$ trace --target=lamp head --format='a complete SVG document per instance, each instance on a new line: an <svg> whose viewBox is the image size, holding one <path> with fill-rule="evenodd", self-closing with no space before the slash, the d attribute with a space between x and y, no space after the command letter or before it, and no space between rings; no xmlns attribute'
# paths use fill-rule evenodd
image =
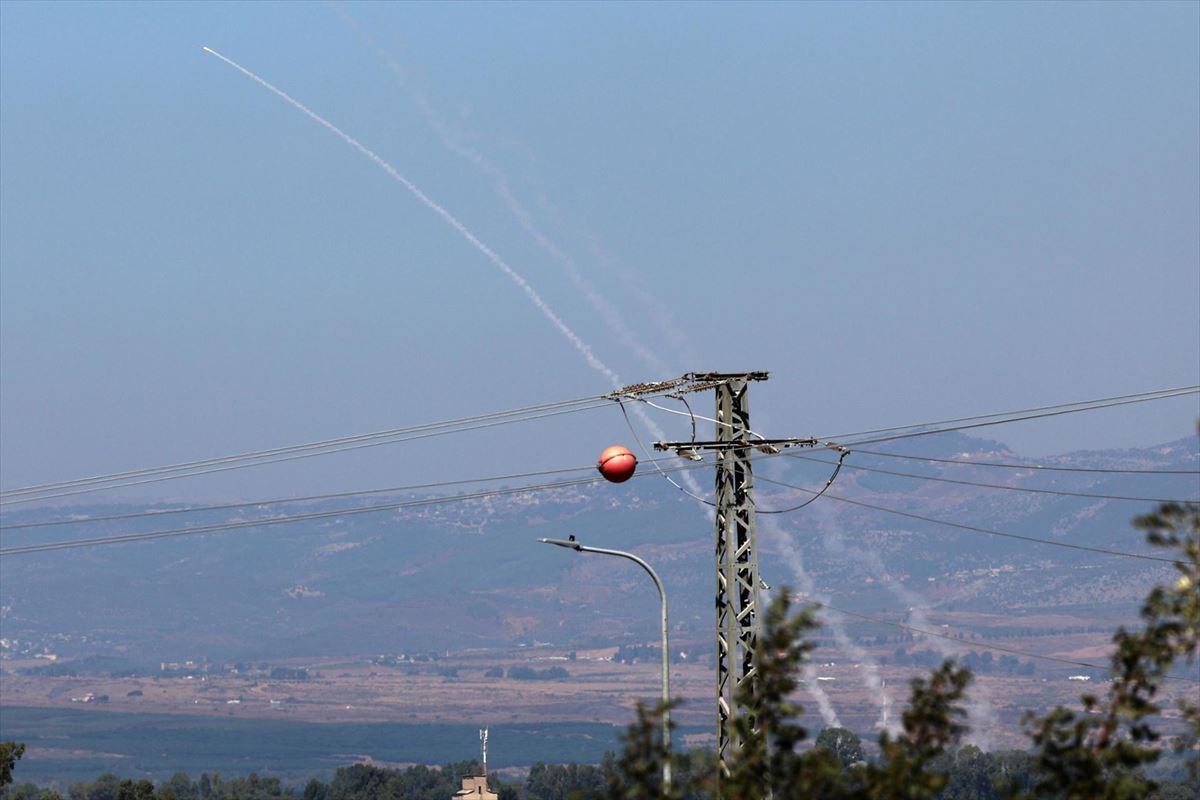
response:
<svg viewBox="0 0 1200 800"><path fill-rule="evenodd" d="M542 543L550 544L574 550L579 552L582 546L576 539L574 535L570 535L568 539L539 538L538 541Z"/></svg>

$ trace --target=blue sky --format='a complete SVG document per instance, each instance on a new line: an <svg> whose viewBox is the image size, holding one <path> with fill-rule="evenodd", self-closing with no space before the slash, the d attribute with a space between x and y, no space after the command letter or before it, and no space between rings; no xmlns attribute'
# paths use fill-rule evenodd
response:
<svg viewBox="0 0 1200 800"><path fill-rule="evenodd" d="M389 161L520 272L600 357L630 383L690 370L770 369L772 381L755 387L752 408L774 435L824 434L1200 382L1200 4L1165 4L283 4L0 3L0 467L6 487L287 444L602 392L610 388L505 276L373 162L200 48L207 44L284 89ZM202 496L347 488L589 464L604 445L630 438L616 411L158 488L153 495ZM1188 434L1200 410L1193 398L1003 428L993 434L1025 454L1154 443ZM620 342L563 266L564 255L663 364L655 369Z"/></svg>

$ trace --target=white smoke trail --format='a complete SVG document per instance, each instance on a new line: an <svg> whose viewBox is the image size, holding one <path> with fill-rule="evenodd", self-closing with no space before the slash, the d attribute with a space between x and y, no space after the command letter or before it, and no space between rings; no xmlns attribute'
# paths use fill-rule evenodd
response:
<svg viewBox="0 0 1200 800"><path fill-rule="evenodd" d="M592 257L610 272L617 274L627 290L643 309L645 317L657 328L660 336L670 345L677 362L690 366L700 364L703 360L692 345L692 338L684 332L671 314L668 304L665 304L647 288L640 274L619 264L605 250L595 236L585 232L584 234L589 241Z"/></svg>
<svg viewBox="0 0 1200 800"><path fill-rule="evenodd" d="M880 715L875 727L895 734L899 728L891 717L892 700L881 677L878 666L866 651L854 644L845 628L841 615L824 608L821 613L823 624L830 629L838 646L852 659L861 665L862 679L880 710ZM792 538L782 528L773 516L758 516L763 532L771 538L795 577L797 591L807 597L825 604L831 599L827 594L817 592L811 574L807 572L801 555ZM815 682L806 677L809 683Z"/></svg>
<svg viewBox="0 0 1200 800"><path fill-rule="evenodd" d="M812 661L808 660L801 666L802 685L817 705L818 712L827 727L842 727L838 716L830 698L818 679L819 675ZM768 602L770 590L764 590L763 602ZM807 579L807 575L803 576Z"/></svg>
<svg viewBox="0 0 1200 800"><path fill-rule="evenodd" d="M847 545L828 508L817 506L816 517L824 545L833 553L847 555L866 565L876 575L880 576L884 585L908 610L908 624L928 631L935 627L925 613L927 604L924 598L893 578L877 551ZM999 724L985 684L977 682L972 687L967 700L967 710L970 729L965 740L985 750L990 748L990 734ZM925 640L944 658L958 658L966 648L941 637L925 636Z"/></svg>
<svg viewBox="0 0 1200 800"><path fill-rule="evenodd" d="M880 715L874 727L880 730L885 730L894 735L900 731L901 727L897 721L892 718L892 700L887 690L878 665L870 655L850 638L843 623L841 615L829 609L824 609L823 617L833 634L838 647L860 666L862 680L880 707Z"/></svg>
<svg viewBox="0 0 1200 800"><path fill-rule="evenodd" d="M584 357L590 367L606 376L615 389L623 385L618 375L594 354L593 349L574 332L523 277L446 209L428 196L422 190L384 159L335 125L280 89L256 74L206 45L203 50L218 58L276 95L333 133L383 169L387 174L406 188L422 203L439 216L517 285L537 308ZM664 432L646 413L639 404L634 404L634 412L653 435L660 439L666 438ZM685 472L680 475L694 495L702 491L692 474Z"/></svg>
<svg viewBox="0 0 1200 800"><path fill-rule="evenodd" d="M671 371L657 353L640 341L614 305L607 300L581 272L573 259L537 227L525 206L513 195L507 179L497 169L495 177L497 192L520 225L544 251L561 264L576 287L599 315L620 343L657 374L667 374ZM484 161L484 168L488 169L491 165Z"/></svg>
<svg viewBox="0 0 1200 800"><path fill-rule="evenodd" d="M890 733L895 733L899 730L891 715L892 701L881 676L878 664L866 651L853 642L846 629L842 615L825 607L820 613L823 623L832 632L836 644L847 656L860 665L861 677L872 698L879 708L880 715L875 725L876 729L886 730ZM764 532L772 538L798 582L797 589L818 602L827 603L832 599L826 594L816 592L814 581L806 569L800 552L793 538L783 528L775 515L761 515L756 518L761 521ZM783 465L776 460L767 462L764 467L768 473L777 476Z"/></svg>
<svg viewBox="0 0 1200 800"><path fill-rule="evenodd" d="M408 95L420 115L437 136L443 147L471 164L489 179L505 207L537 245L564 269L571 281L616 339L656 374L665 375L672 372L654 350L640 341L618 309L596 289L593 283L582 273L574 259L538 226L528 208L516 195L505 171L477 150L464 144L429 100L426 94L410 80L407 71L385 50L376 44L374 37L360 26L351 14L339 4L334 4L334 9L346 24L355 31L363 45L375 55L392 73L401 89Z"/></svg>
<svg viewBox="0 0 1200 800"><path fill-rule="evenodd" d="M664 375L672 372L658 354L638 339L616 307L602 295L580 270L575 261L536 224L530 211L513 192L509 178L502 169L476 150L461 143L444 119L434 108L424 93L412 83L403 67L383 49L376 44L374 40L340 4L334 4L336 12L358 35L363 44L392 72L398 83L415 105L420 115L435 133L445 148L470 163L490 179L496 192L512 216L537 245L563 268L574 285L620 343L657 374ZM633 404L634 413L657 440L667 439L666 435L639 404ZM685 472L679 476L693 495L700 495L703 491L691 473ZM676 331L675 336L682 340L684 336Z"/></svg>
<svg viewBox="0 0 1200 800"><path fill-rule="evenodd" d="M585 359L592 368L606 376L616 389L623 385L618 375L598 358L591 349L554 311L522 275L515 270L446 209L428 196L417 186L381 157L341 129L283 91L256 74L206 45L203 50L216 57L270 91L333 133L375 163L456 231L522 290L539 311L547 318Z"/></svg>
<svg viewBox="0 0 1200 800"><path fill-rule="evenodd" d="M816 669L811 662L805 662L802 671L806 688L817 704L819 714L827 727L843 727L828 695L821 686Z"/></svg>

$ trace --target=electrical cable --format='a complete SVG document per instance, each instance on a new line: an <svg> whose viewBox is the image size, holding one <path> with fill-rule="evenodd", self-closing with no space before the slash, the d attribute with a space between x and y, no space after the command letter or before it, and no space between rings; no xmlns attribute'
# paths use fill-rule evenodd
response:
<svg viewBox="0 0 1200 800"><path fill-rule="evenodd" d="M921 521L999 537L1009 538L1070 549L1114 556L1118 556L1174 564L1177 560L1157 556L1120 551L1056 541L1020 534L1007 533L977 526L973 526L901 511L826 493L824 497L840 502ZM816 495L815 491L783 482L759 476L758 480Z"/></svg>
<svg viewBox="0 0 1200 800"><path fill-rule="evenodd" d="M1139 402L1187 395L1200 392L1200 386L1187 386L1153 391L1127 394L1089 400L1070 402L1004 412L998 412L861 431L840 434L833 436L815 437L823 441L840 441L851 437L955 423L967 422L1066 409L1059 413L1069 413L1126 404L1118 401ZM689 413L693 421L697 418L731 428L731 423L724 422L702 415L692 413L689 406ZM916 432L907 435L914 436L965 429L984 425ZM685 413L664 407L638 397L629 398L640 400L664 412L681 415ZM1038 418L1040 415L1001 420L989 424L1001 424L1011 421ZM761 439L767 438L753 430L747 430L751 435ZM891 441L890 437L877 441Z"/></svg>
<svg viewBox="0 0 1200 800"><path fill-rule="evenodd" d="M856 448L855 452L860 454L897 459L950 464L961 466L970 466L1075 473L1166 475L1200 475L1200 470L1148 469L1126 468L1094 468L1020 464L996 462L969 461L894 453L890 453Z"/></svg>
<svg viewBox="0 0 1200 800"><path fill-rule="evenodd" d="M189 477L236 469L313 457L367 447L406 441L427 436L412 436L401 438L387 438L383 441L368 441L359 445L350 443L398 436L407 432L427 431L457 425L461 426L466 422L509 417L535 410L558 408L605 399L611 399L611 395L599 395L554 403L539 404L511 410L441 422L320 441L307 444L251 452L166 466L110 474L50 484L23 487L0 493L0 497L11 498L15 496L35 494L37 496L17 499L0 500L0 505L10 505L110 489ZM1087 407L1056 412L1067 413L1111 406L1194 393L1193 388L1162 390L1156 393L1141 393L1134 395L1125 395L1094 401L1083 401L1078 404L1063 404L1041 407L1045 409L1065 408L1069 405L1091 404ZM943 429L910 433L897 437L862 441L854 444L863 444L935 433L957 429ZM51 490L72 486L88 486L91 488L45 494ZM144 475L161 475L155 479L117 481ZM1024 417L980 424L999 424L1035 417ZM459 428L455 430L473 430L494 425L479 425ZM655 408L677 414L683 413L651 403ZM961 420L997 417L1001 413L979 417L957 418ZM282 454L325 448L315 452L306 452L295 455ZM588 410L605 405L599 404L573 410ZM228 465L210 469L197 468L218 464ZM179 472L183 470L191 470L182 474L162 475L168 472ZM544 414L526 418L535 419L554 414ZM494 424L503 424L522 420L506 420ZM696 417L689 408L689 414L694 422ZM250 461L250 463L230 464L230 462ZM282 455L278 458L265 458L271 455ZM1106 401L1123 401L1098 405ZM338 448L338 444L349 444ZM755 432L750 432L756 436L762 437ZM646 402L645 398L635 398ZM1056 414L1036 415L1051 416Z"/></svg>
<svg viewBox="0 0 1200 800"><path fill-rule="evenodd" d="M1126 395L1115 398L1107 398L1103 401L1083 401L1092 403L1088 408L1076 408L1069 411L1059 411L1054 414L1049 414L1045 416L1057 415L1059 413L1070 413L1074 411L1090 410L1094 408L1108 407L1112 405L1122 405L1129 402L1141 402L1152 399L1160 399L1181 394L1194 393L1190 387L1186 389L1181 389L1163 390L1157 393L1140 393L1137 395ZM293 456L287 456L282 458L256 462L249 464L223 467L215 469L195 472L179 476L173 476L129 483L121 485L134 485L134 483L143 483L154 482L158 480L168 480L177 477L189 477L193 475L206 474L209 472L220 471L227 469L239 468L243 466L255 466L260 464L271 463L282 460L292 460L298 458L303 458L335 452L339 452L346 449L355 449L367 446L374 446L378 444L392 443L393 439L385 442L371 442L364 444L360 444L352 445L348 447L322 451L317 453L305 453ZM516 419L503 419L499 421L481 425L457 428L453 430L427 434L420 436L407 437L403 439L397 439L393 441L408 441L414 438L424 438L431 435L441 435L441 433L457 432L459 430L466 431L486 427L531 419L537 419L547 416L551 416L562 413L573 413L577 410L589 410L607 405L607 402L596 405L588 406L586 408L572 409ZM532 406L505 412L498 412L487 415L482 415L472 418L463 418L463 420L492 418L501 417L510 417L519 413L524 413L531 409L546 408L551 408L572 405L587 402L595 398L579 398L581 399L549 404L543 404L536 406ZM768 510L764 510L759 513L783 513L803 507L817 498L823 495L825 491L830 485L840 469L841 462L844 461L845 453L843 450L843 455L839 460L839 464L835 466L835 471L820 492L816 492L798 487L791 487L814 494L814 497L805 503L792 509ZM277 448L269 452L283 452L289 450L295 450L307 447L322 446L328 446L328 444L337 441L347 441L381 435L394 435L390 432L380 432L380 434L365 434L355 437L343 437L337 440L328 440L322 443L313 443L309 445L300 445L287 448ZM648 458L649 463L652 463L658 471L674 485L686 494L708 505L714 505L712 502L691 493L669 478L654 459ZM221 461L228 461L241 458L252 457L259 457L269 451L257 451L256 453L252 453L207 460L203 463L217 463ZM81 490L74 492L65 492L57 495L41 496L35 498L9 502L26 502L38 499L50 499L50 497L94 491L106 488L120 488L115 486L106 486L93 489ZM402 430L417 430L448 426L454 424L459 424L462 420L453 420L442 423L433 423ZM620 405L627 424L645 453L646 451L645 446L636 433L630 421L623 405L618 401ZM123 475L131 475L138 471L142 474L150 474L154 472L160 472L175 467L162 467L151 470L136 471L128 473L120 473ZM89 481L96 481L104 479L107 476L96 476L98 477L87 479L81 479L77 481L66 483L79 483ZM682 413L658 405L651 402L649 404L658 409L678 414ZM939 480L930 476L911 476L905 473L894 473L908 477L920 477L926 479ZM917 435L924 435L940 431L928 431L915 434L907 434L904 436ZM985 424L1002 424L1002 422L1019 421L1015 419L1010 419ZM858 502L843 498L839 498L835 496L829 496L833 499L838 499L847 502ZM1034 540L1052 544L1064 545L1064 543L1051 542L1044 540ZM1042 408L1063 408L1069 404L1061 404L1057 406L1047 407ZM143 515L148 516L161 512L147 512ZM1112 553L1117 551L1098 550L1097 552ZM855 468L862 469L868 469L857 465L849 465ZM958 525L955 523L950 523L943 521L939 521L943 524ZM832 462L825 462L819 459L806 459L826 463ZM54 484L45 484L41 486L47 487L54 486ZM689 413L688 415L692 417L694 421L696 415ZM990 532L1000 535L1009 535L998 532ZM608 396L600 396L602 400L606 398L612 399ZM955 482L948 479L939 479L948 482ZM993 488L1017 488L1015 487L999 487L997 486ZM650 402L640 398L635 398L645 402ZM57 523L44 523L41 525L50 524L59 524ZM193 464L199 464L202 462L190 462ZM66 524L70 521L62 521L62 524ZM1114 497L1110 499L1127 499ZM249 505L262 505L262 503L257 504L246 504ZM25 527L23 526L6 526L9 527ZM989 418L998 415L988 415ZM27 491L33 487L26 487ZM906 512L892 512L904 514ZM1104 403L1104 405L1096 405L1099 403ZM978 484L985 486L990 486L992 485ZM1046 490L1033 490L1036 491L1048 491ZM109 481L115 478L109 477ZM189 510L199 510L197 509L186 509ZM959 418L962 419L971 419L969 418ZM960 462L950 462L953 463L962 463ZM780 485L791 486L787 484Z"/></svg>
<svg viewBox="0 0 1200 800"><path fill-rule="evenodd" d="M617 401L626 423L632 435L649 462L654 465L659 474L675 487L690 497L708 506L715 507L715 503L688 490L668 476L658 464L656 459L651 458L649 451L635 429L629 417L623 401L618 399Z"/></svg>
<svg viewBox="0 0 1200 800"><path fill-rule="evenodd" d="M899 439L1001 424L1039 418L1175 397L1200 392L1200 387L1191 386L1122 395L1092 400L1043 406L1011 412L999 412L991 414L957 418L942 421L948 423L985 419L990 421L948 428L905 433L897 436L851 442L844 446L850 448L860 444L868 444ZM730 424L712 418L697 414L688 406L687 414L659 405L641 397L631 396L627 399L637 400L665 412L690 417L694 428L697 417L729 428ZM917 426L901 426L891 428L847 434L835 437L819 437L826 446L843 450L842 446L829 441L860 435L904 429ZM758 513L785 513L799 509L816 500L819 495L791 509L765 510ZM844 450L833 475L821 490L822 495L837 475L845 456ZM673 485L690 496L709 505L716 504L696 496L671 480ZM760 439L766 438L752 430L747 431ZM633 428L626 413L626 421L633 433ZM645 446L639 440L639 444L645 452ZM938 423L922 423L928 425ZM1012 416L1021 414L1026 416Z"/></svg>
<svg viewBox="0 0 1200 800"><path fill-rule="evenodd" d="M909 473L847 463L847 468L856 470L921 480L993 489L1060 496L1110 500L1167 503L1179 503L1200 502L1196 500L1182 500L1171 498L1126 496L1021 487L970 481ZM836 463L825 460L792 453L784 453L788 456L795 459L830 465ZM852 451L858 453L863 451Z"/></svg>
<svg viewBox="0 0 1200 800"><path fill-rule="evenodd" d="M922 635L938 637L953 641L965 646L964 640L958 639L950 634L928 630L872 616L835 607L826 603L806 598L799 598L804 602L834 611L841 614L880 624L887 625ZM1019 656L1100 670L1109 670L1106 666L1054 656L1039 654L1014 648L983 643L973 639L968 646L991 650ZM1163 679L1180 681L1200 684L1200 680L1182 676L1163 675Z"/></svg>
<svg viewBox="0 0 1200 800"><path fill-rule="evenodd" d="M755 509L755 514L780 514L793 512L801 509L814 502L826 493L838 476L843 466L844 461L851 451L843 449L836 463L815 459L807 459L826 464L834 464L834 469L819 492L805 501L795 506L785 509L771 510Z"/></svg>
<svg viewBox="0 0 1200 800"><path fill-rule="evenodd" d="M430 498L396 503L278 517L147 532L13 547L0 549L0 557L83 547L133 542L267 526L320 519L396 510L417 506L429 505L495 496L522 491L518 488L439 498ZM533 491L574 486L596 481L600 478L588 478L529 488L523 491Z"/></svg>
<svg viewBox="0 0 1200 800"><path fill-rule="evenodd" d="M911 428L935 426L964 422L1067 408L1074 406L1144 397L1177 391L1184 392L1198 390L1200 386L1188 386L1147 392L1134 393L1090 400L1056 404L1004 412L998 412L905 425L839 434L828 438L839 439L904 430Z"/></svg>
<svg viewBox="0 0 1200 800"><path fill-rule="evenodd" d="M1200 388L1187 388L1176 390L1168 390L1154 396L1141 396L1131 399L1108 402L1094 402L1081 407L1015 416L1003 419L901 434L847 442L843 442L848 448L866 444L874 444L942 433L953 432L1029 420L1038 419L1132 404L1172 398L1200 393ZM840 437L819 437L823 439L836 439Z"/></svg>
<svg viewBox="0 0 1200 800"><path fill-rule="evenodd" d="M696 415L685 395L680 394L675 396L685 407L690 418L691 430L691 441L695 441L697 436Z"/></svg>
<svg viewBox="0 0 1200 800"><path fill-rule="evenodd" d="M229 510L295 503L341 499L378 494L424 490L460 485L591 471L593 466L540 471L457 480L314 495L277 498L247 502L168 509L159 509L102 516L55 520L9 525L0 524L0 531L7 531L136 519L169 515Z"/></svg>
<svg viewBox="0 0 1200 800"><path fill-rule="evenodd" d="M386 504L241 521L129 534L125 534L13 547L0 549L0 557L104 545L125 543L268 526L321 519L397 510L524 493L547 491L599 483L605 480L599 476L564 481L430 498L423 498ZM711 466L706 463L670 467L665 471L681 471Z"/></svg>
<svg viewBox="0 0 1200 800"><path fill-rule="evenodd" d="M608 407L609 400L595 405L549 411L541 414L483 422L477 424L413 434L408 436L370 441L311 452L303 452L245 463L236 463L196 470L189 472L74 489L67 491L9 500L0 501L0 506L14 505L88 493L192 477L277 463L301 460L336 453L375 447L494 427Z"/></svg>
<svg viewBox="0 0 1200 800"><path fill-rule="evenodd" d="M538 404L508 410L448 420L341 437L302 444L273 448L162 466L101 475L58 482L33 485L0 491L0 498L31 493L40 493L80 485L95 483L106 483L122 479L166 472L180 471L233 461L250 460L304 450L318 449L372 439L392 437L405 434L530 413L568 406L595 403L607 399L607 394Z"/></svg>
<svg viewBox="0 0 1200 800"><path fill-rule="evenodd" d="M732 428L733 424L695 413L682 395L668 395L684 401L688 408L688 412L682 412L662 406L642 397L631 397L626 399L636 400L659 410L673 414L690 417L692 426L692 442L696 437L696 418L722 426ZM766 437L751 429L746 429L747 433L759 439L765 439Z"/></svg>

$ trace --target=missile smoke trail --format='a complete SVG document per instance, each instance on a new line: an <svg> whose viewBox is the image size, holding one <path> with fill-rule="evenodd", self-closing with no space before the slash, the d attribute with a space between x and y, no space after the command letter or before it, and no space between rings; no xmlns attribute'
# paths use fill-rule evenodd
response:
<svg viewBox="0 0 1200 800"><path fill-rule="evenodd" d="M469 163L490 180L496 193L512 216L537 245L564 269L573 284L602 319L615 338L656 374L672 372L653 349L640 341L615 305L602 295L580 269L573 258L540 228L529 209L513 190L511 181L503 169L476 149L464 144L434 107L425 93L411 81L406 71L345 8L339 4L332 6L343 22L355 32L363 45L390 70L403 92L410 98L421 117L437 136L444 148ZM658 313L662 314L662 304L657 304Z"/></svg>
<svg viewBox="0 0 1200 800"><path fill-rule="evenodd" d="M567 325L520 273L514 269L447 210L427 195L415 184L376 153L323 117L258 75L211 48L204 46L203 50L219 59L270 91L336 135L363 155L367 157L403 186L423 204L440 217L522 290L534 305L584 357L590 367L606 376L615 388L622 386L619 376L594 354L591 347L586 343Z"/></svg>
<svg viewBox="0 0 1200 800"><path fill-rule="evenodd" d="M836 644L847 656L860 665L861 679L879 708L880 715L874 727L895 734L899 732L899 727L892 715L892 700L881 676L878 663L862 648L855 644L846 629L842 615L823 607L820 611L821 622L832 632ZM772 514L758 517L764 533L780 550L784 561L791 570L798 584L794 588L818 602L827 603L831 600L828 594L817 592L811 574L806 570L802 556L792 536L785 531L779 519ZM764 464L765 471L778 477L783 465L776 461ZM765 414L762 418L766 423Z"/></svg>
<svg viewBox="0 0 1200 800"><path fill-rule="evenodd" d="M402 90L409 96L420 114L446 149L471 164L491 181L494 189L509 212L537 245L564 269L577 290L602 319L615 338L647 366L658 374L670 372L658 354L639 340L614 304L601 294L582 272L573 258L549 237L536 223L531 212L514 192L507 173L475 149L461 143L424 93L410 81L406 71L387 51L377 45L372 35L361 27L351 14L338 4L333 7L345 23L357 34L361 41L393 74ZM665 433L639 404L633 404L633 413L657 440L667 439ZM693 475L685 472L679 475L694 497L703 492ZM667 322L673 341L686 341L686 337ZM658 313L649 315L656 320L662 313L662 304L654 303ZM643 302L650 303L649 297L641 296Z"/></svg>
<svg viewBox="0 0 1200 800"><path fill-rule="evenodd" d="M892 701L881 678L878 666L863 649L854 644L846 630L841 616L828 609L821 609L820 613L823 624L830 629L838 646L852 659L860 664L862 679L880 710L880 716L875 727L894 733L898 732L898 727L892 719ZM827 595L816 591L812 575L806 571L801 555L792 539L782 528L773 516L759 517L764 533L780 548L783 559L791 570L797 582L795 590L820 602L828 602L831 598ZM815 678L808 675L806 670L806 687L816 686ZM814 697L820 710L822 699L814 692Z"/></svg>
<svg viewBox="0 0 1200 800"><path fill-rule="evenodd" d="M842 727L838 715L828 694L821 685L817 671L811 660L806 660L801 667L801 684L816 703L818 712L826 727ZM771 590L765 590L764 595L764 601L769 602L768 598Z"/></svg>
<svg viewBox="0 0 1200 800"><path fill-rule="evenodd" d="M835 553L850 556L858 561L867 563L872 572L882 577L884 585L909 611L907 623L919 628L929 629L937 627L925 615L926 601L921 596L890 576L888 569L877 551L847 545L827 509L818 509L818 526L823 532L822 540L826 548ZM990 749L990 732L1000 727L985 684L976 680L967 699L967 711L970 724L965 740L985 750ZM956 659L966 648L941 638L926 636L926 641L944 658Z"/></svg>
<svg viewBox="0 0 1200 800"><path fill-rule="evenodd" d="M806 662L803 666L802 671L805 683L805 687L817 703L819 713L826 727L842 727L840 721L829 697L820 684L816 669L811 662Z"/></svg>
<svg viewBox="0 0 1200 800"><path fill-rule="evenodd" d="M581 339L546 302L527 280L445 208L431 198L415 184L379 155L335 125L265 79L211 48L204 45L203 50L219 59L273 93L337 136L372 161L403 186L423 204L439 216L522 290L534 305L584 357L588 364L606 377L615 389L623 385L617 373L597 357L590 346ZM638 404L634 404L633 411L646 426L659 440L665 438L663 431ZM702 490L690 474L684 473L682 477L695 494Z"/></svg>

